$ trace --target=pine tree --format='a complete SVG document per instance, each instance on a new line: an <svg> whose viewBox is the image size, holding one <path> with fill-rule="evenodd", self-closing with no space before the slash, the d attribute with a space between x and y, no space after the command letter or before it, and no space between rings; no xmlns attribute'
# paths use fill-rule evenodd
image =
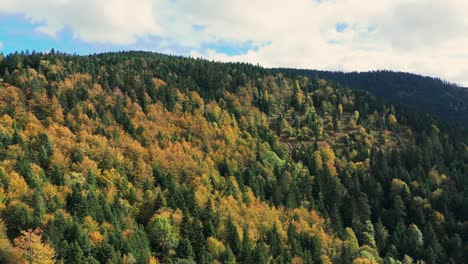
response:
<svg viewBox="0 0 468 264"><path fill-rule="evenodd" d="M267 235L268 241L268 243L270 247L271 254L275 257L282 255L283 251L283 242L280 234L278 228L275 223Z"/></svg>
<svg viewBox="0 0 468 264"><path fill-rule="evenodd" d="M240 258L241 262L246 263L253 263L253 246L250 239L249 234L249 229L248 225L245 225L243 229L243 234L241 250L240 254Z"/></svg>
<svg viewBox="0 0 468 264"><path fill-rule="evenodd" d="M268 250L266 245L263 240L260 239L257 243L257 246L255 251L254 252L254 258L255 262L253 263L268 263Z"/></svg>
<svg viewBox="0 0 468 264"><path fill-rule="evenodd" d="M194 259L195 255L193 251L193 248L189 239L187 238L182 238L180 241L176 251L177 253L177 257L181 258L182 259Z"/></svg>
<svg viewBox="0 0 468 264"><path fill-rule="evenodd" d="M226 238L227 244L231 247L234 254L237 255L241 252L242 244L241 246L241 241L238 233L237 228L232 219L233 218L229 218L226 224Z"/></svg>
<svg viewBox="0 0 468 264"><path fill-rule="evenodd" d="M236 260L235 256L233 252L229 246L227 246L225 251L222 256L223 263L229 264L233 264L237 263Z"/></svg>

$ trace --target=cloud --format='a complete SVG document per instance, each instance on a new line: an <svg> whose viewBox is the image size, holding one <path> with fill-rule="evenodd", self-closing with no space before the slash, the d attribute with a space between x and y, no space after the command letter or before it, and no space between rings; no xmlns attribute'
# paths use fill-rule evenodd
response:
<svg viewBox="0 0 468 264"><path fill-rule="evenodd" d="M458 9L454 1L441 1L437 0L417 1L413 0L397 4L390 13L390 15L380 20L382 30L385 34L383 38L388 40L394 48L409 49L416 49L427 46L433 46L446 40L456 38L458 33L465 32L468 28L466 24L464 24L462 20L464 16L463 9Z"/></svg>
<svg viewBox="0 0 468 264"><path fill-rule="evenodd" d="M157 35L162 32L157 19L153 0L138 0L134 1L118 0L82 0L78 1L68 0L47 0L43 1L27 0L22 1L10 0L0 0L0 12L11 14L22 14L33 23L37 25L37 30L42 33L55 37L57 33L65 29L70 29L73 33L75 38L90 42L121 44L130 44L135 42L138 36Z"/></svg>
<svg viewBox="0 0 468 264"><path fill-rule="evenodd" d="M182 50L184 54L224 61L244 61L274 67L296 67L347 71L385 69L408 71L441 77L451 81L468 85L468 49L468 15L468 3L464 0L322 0L293 0L289 1L275 0L198 0L137 0L133 1L119 0L53 0L33 1L0 0L0 13L21 14L34 24L39 32L53 36L64 30L70 30L75 38L92 43L102 43L118 45L133 45L143 41L158 39L153 48L160 50Z"/></svg>
<svg viewBox="0 0 468 264"><path fill-rule="evenodd" d="M4 49L3 48L3 44L4 43L0 42L0 50Z"/></svg>
<svg viewBox="0 0 468 264"><path fill-rule="evenodd" d="M330 70L359 71L385 69L407 71L440 77L468 86L468 52L465 48L468 44L468 22L465 14L468 10L468 4L461 0L440 1L436 0L383 0L379 1L357 0L349 0L335 1L331 0L319 3L295 1L290 8L281 8L282 14L272 13L269 28L262 28L263 23L253 23L245 28L259 28L260 34L256 39L264 39L263 34L269 30L275 30L266 34L266 38L271 41L271 45L241 55L231 56L210 50L194 50L191 55L207 57L211 59L226 61L247 61L273 67L279 66L311 68ZM260 9L254 12L263 13Z"/></svg>

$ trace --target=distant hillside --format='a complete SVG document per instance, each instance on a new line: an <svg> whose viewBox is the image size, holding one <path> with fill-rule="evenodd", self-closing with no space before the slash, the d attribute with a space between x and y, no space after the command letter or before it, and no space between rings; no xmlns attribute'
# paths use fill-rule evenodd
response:
<svg viewBox="0 0 468 264"><path fill-rule="evenodd" d="M378 96L391 100L395 103L401 103L412 106L416 109L434 114L444 120L453 120L468 124L468 88L460 87L455 84L449 83L439 79L409 73L388 71L356 72L347 73L341 72L311 70L291 69L276 69L292 75L318 76L321 78L338 82L353 89L361 89L369 91Z"/></svg>

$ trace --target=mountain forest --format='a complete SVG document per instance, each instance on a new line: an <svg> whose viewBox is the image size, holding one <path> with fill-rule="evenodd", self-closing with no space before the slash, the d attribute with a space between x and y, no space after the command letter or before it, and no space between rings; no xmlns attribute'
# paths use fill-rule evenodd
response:
<svg viewBox="0 0 468 264"><path fill-rule="evenodd" d="M295 75L313 76L317 75L330 81L335 81L344 84L350 88L366 90L378 96L386 98L396 105L405 104L421 112L426 112L434 115L441 119L462 123L468 126L468 89L455 84L451 83L435 78L402 72L383 71L361 72L349 72L351 73L312 70L288 69L277 69L285 73Z"/></svg>
<svg viewBox="0 0 468 264"><path fill-rule="evenodd" d="M0 57L0 263L122 263L324 263L352 264L468 263L468 132L465 126L425 113L426 105L407 105L385 100L371 90L351 89L352 84L317 74L265 68L243 63L225 63L146 52L120 52L81 56L52 51L48 53L22 52Z"/></svg>

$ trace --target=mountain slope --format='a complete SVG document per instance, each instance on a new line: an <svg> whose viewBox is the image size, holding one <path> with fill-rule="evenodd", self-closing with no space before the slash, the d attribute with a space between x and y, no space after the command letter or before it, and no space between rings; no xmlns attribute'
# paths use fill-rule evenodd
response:
<svg viewBox="0 0 468 264"><path fill-rule="evenodd" d="M377 96L390 100L396 104L405 104L419 111L431 113L444 120L449 120L458 121L468 125L468 89L437 79L408 73L387 71L359 72L353 72L349 73L311 70L280 69L277 71L295 75L301 75L313 77L317 75L321 78L338 82L350 88L366 90Z"/></svg>
<svg viewBox="0 0 468 264"><path fill-rule="evenodd" d="M59 53L22 55L14 54L0 61L0 68L4 69L0 92L0 262L17 263L25 259L54 259L68 263L394 263L423 260L427 263L466 263L468 234L468 197L466 192L468 155L466 132L463 128L441 123L430 116L384 102L363 91L350 90L327 80L273 71L246 64L228 64L143 52L125 52L82 56L73 56ZM32 246L43 249L34 255L28 250Z"/></svg>

